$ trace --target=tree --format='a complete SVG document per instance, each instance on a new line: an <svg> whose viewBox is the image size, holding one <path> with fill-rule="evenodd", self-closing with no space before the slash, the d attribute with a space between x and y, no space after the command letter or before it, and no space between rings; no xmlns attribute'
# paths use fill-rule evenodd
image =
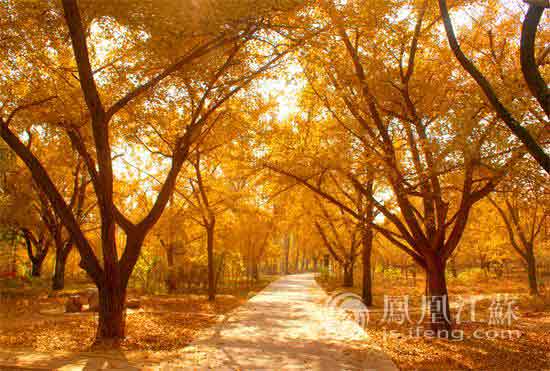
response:
<svg viewBox="0 0 550 371"><path fill-rule="evenodd" d="M41 233L38 238L29 230L23 227L22 231L23 237L25 241L28 256L32 264L31 276L36 277L40 277L41 275L42 265L51 245L51 241L49 237L46 233Z"/></svg>
<svg viewBox="0 0 550 371"><path fill-rule="evenodd" d="M544 180L544 175L537 177L536 172L528 173L522 171L509 182L503 184L497 195L489 200L498 213L504 224L513 250L518 254L525 266L528 275L529 289L531 295L539 295L537 276L535 248L536 244L540 239L550 215L549 203L548 198L549 194L548 184Z"/></svg>
<svg viewBox="0 0 550 371"><path fill-rule="evenodd" d="M359 254L357 250L361 241L361 235L362 223L353 223L346 214L342 216L339 221L334 218L322 204L319 199L319 206L322 212L323 218L323 222L328 225L332 238L325 230L319 221L315 221L315 225L317 230L320 235L325 246L332 256L340 265L344 269L343 282L343 287L353 287L354 283L354 267ZM346 244L350 246L346 249Z"/></svg>
<svg viewBox="0 0 550 371"><path fill-rule="evenodd" d="M62 290L65 286L65 268L69 254L72 252L74 245L71 235L65 231L62 220L57 216L50 206L46 197L42 196L40 199L45 208L45 217L47 220L47 225L49 232L53 239L55 248L55 259L54 274L52 278L52 290ZM86 205L86 193L89 182L83 168L83 162L79 160L75 168L73 175L74 179L72 191L70 197L69 206L73 212L81 228L83 227L91 211L95 205Z"/></svg>
<svg viewBox="0 0 550 371"><path fill-rule="evenodd" d="M509 108L504 105L497 95L495 90L487 78L463 52L456 36L450 16L446 0L439 0L439 6L449 44L456 58L464 69L477 83L498 116L515 136L520 140L531 155L548 174L550 174L550 156L546 153L543 145L539 145L531 132L515 119ZM546 83L539 70L539 66L543 61L547 53L543 50L542 61L538 63L535 58L535 42L537 30L545 8L549 8L548 1L526 0L529 6L523 22L521 35L520 50L521 69L525 80L530 91L540 105L547 117L550 118L550 94ZM544 133L544 118L541 131ZM496 14L496 10L492 9L491 13ZM488 36L492 38L491 31Z"/></svg>
<svg viewBox="0 0 550 371"><path fill-rule="evenodd" d="M365 158L361 156L356 156L353 152L353 138L347 132L329 131L325 134L328 142L335 137L340 138L341 142L328 147L321 139L322 145L317 144L316 134L317 127L310 120L303 122L306 128L304 133L297 133L293 136L286 138L288 142L302 143L310 138L311 142L304 145L298 143L295 156L288 156L288 147L284 151L284 157L279 157L276 146L272 144L270 156L263 159L264 167L287 178L283 183L286 191L296 184L304 185L308 191L312 191L317 197L311 202L303 203L303 209L308 210L315 209L324 199L329 205L336 206L339 213L345 213L346 217L351 217L360 235L354 240L353 249L357 248L356 243L361 245L363 293L363 299L366 305L372 305L371 261L374 221L376 213L372 200L375 192L374 185L374 173L372 169L368 169L358 176L365 183L365 189L361 189L343 173L334 169L351 169L363 166ZM348 251L343 257L337 258L331 254L343 267L350 268L350 257L355 262L355 253L349 254L350 249L345 249L341 244L337 244L340 251ZM334 247L327 237L326 233L319 234L326 237L319 241L326 247ZM323 213L325 221L330 221L329 213ZM370 192L371 197L366 197L363 192ZM301 195L302 200L308 199L307 195ZM351 275L348 268L348 286ZM292 182L288 187L288 180ZM333 227L330 232L334 234ZM318 233L321 231L316 227ZM351 235L349 230L347 236Z"/></svg>
<svg viewBox="0 0 550 371"><path fill-rule="evenodd" d="M85 165L92 184L99 211L102 261L98 259L85 233L80 227L77 219L43 164L10 127L15 118L23 112L37 111L46 105L57 105L61 98L55 95L33 100L23 97L20 104L12 103L3 107L4 112L11 105L12 110L0 119L0 135L29 169L37 186L47 198L57 216L61 219L81 257L80 264L98 287L100 300L99 319L97 339L121 339L125 332L124 309L127 285L133 269L138 259L144 239L160 217L172 194L180 171L196 143L210 130L209 125L215 123L214 114L227 101L257 76L283 57L286 53L256 55L259 68L234 62L239 52L244 53L243 46L251 40L258 27L252 23L229 25L225 22L216 33L190 37L188 47L174 62L157 72L157 68L145 68L134 71L142 82L133 85L131 76L122 85L115 74L98 84L97 71L93 66L87 40L89 28L84 24L77 0L64 0L61 5L65 22L68 29L82 97L89 116L79 123L59 117L48 118L63 128ZM113 150L124 109L132 110L147 107L147 97L170 76L180 72L189 79L190 74L184 70L208 55L209 61L201 60L207 88L186 122L178 121L179 130L171 144L168 171L152 207L138 222L134 222L120 211L115 202L114 191ZM126 234L125 246L120 256L115 237L117 227ZM115 83L118 88L117 93L107 97L103 85L106 81ZM57 74L42 74L35 78L45 80L50 87ZM214 87L229 70L231 75L223 85ZM140 33L129 33L128 37L135 37L139 44ZM151 60L157 62L160 58L149 53ZM158 92L170 95L164 86ZM15 50L23 55L28 50ZM121 92L129 84L129 92ZM105 103L113 98L113 102L109 106ZM67 51L59 49L58 56ZM65 33L60 25L59 32ZM135 105L130 109L130 102Z"/></svg>
<svg viewBox="0 0 550 371"><path fill-rule="evenodd" d="M45 210L41 204L33 197L37 193L28 184L29 179L21 175L20 169L13 176L7 177L4 187L5 194L4 194L0 216L1 224L9 230L15 235L22 238L28 258L31 264L31 276L36 277L41 277L43 263L50 249L52 241L51 237L48 232L46 221L44 219Z"/></svg>
<svg viewBox="0 0 550 371"><path fill-rule="evenodd" d="M494 130L495 115L483 109L483 103L470 86L457 80L455 67L447 63L446 51L439 45L437 32L433 29L438 17L426 2L416 5L417 19L400 19L396 13L404 3L391 4L370 8L362 6L364 2L342 5L324 4L323 8L334 27L318 37L315 49L311 48L301 56L301 64L310 87L304 95L304 100L317 102L305 121L309 125L316 121L324 123L325 130L332 130L335 124L354 139L348 142L348 156L333 158L328 169L318 173L310 168L297 172L287 171L287 175L317 192L324 191L314 184L317 177L331 173L347 179L371 202L384 220L384 225L373 223L373 227L380 235L405 252L427 272L427 284L433 320L431 325L439 336L449 336L451 325L445 274L446 264L462 237L472 207L490 193L509 170L524 154L516 147L508 148L507 138ZM377 186L385 192L383 198L371 193L366 186L365 167L375 173ZM383 19L387 17L393 20L382 27L376 22L356 23L357 19ZM328 192L322 192L332 204L341 204ZM357 166L349 166L349 158L359 159ZM391 50L401 50L396 56ZM462 89L455 89L456 84L461 84ZM336 141L328 138L329 145Z"/></svg>

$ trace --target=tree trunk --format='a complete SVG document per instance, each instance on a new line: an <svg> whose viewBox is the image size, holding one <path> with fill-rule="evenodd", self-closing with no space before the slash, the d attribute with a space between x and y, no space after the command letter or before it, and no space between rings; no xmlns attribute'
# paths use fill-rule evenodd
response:
<svg viewBox="0 0 550 371"><path fill-rule="evenodd" d="M174 265L174 254L175 246L172 244L174 243L170 243L166 251L167 255L167 263L168 267L173 267Z"/></svg>
<svg viewBox="0 0 550 371"><path fill-rule="evenodd" d="M125 312L126 288L113 280L109 280L104 286L100 286L98 290L99 298L99 316L98 331L96 335L96 343L97 343L107 340L118 341L123 339L125 335Z"/></svg>
<svg viewBox="0 0 550 371"><path fill-rule="evenodd" d="M294 268L294 272L292 273L299 273L300 269L300 250L298 246L297 246L296 250L295 261Z"/></svg>
<svg viewBox="0 0 550 371"><path fill-rule="evenodd" d="M362 297L363 301L366 306L371 306L373 303L372 286L371 263L373 236L373 232L371 223L374 221L374 203L372 199L374 183L372 176L367 182L366 189L369 194L365 211L365 218L363 227L362 240L363 249L362 252L363 276L363 282Z"/></svg>
<svg viewBox="0 0 550 371"><path fill-rule="evenodd" d="M536 267L536 261L532 247L531 249L527 249L526 260L529 285L530 295L539 295L538 287Z"/></svg>
<svg viewBox="0 0 550 371"><path fill-rule="evenodd" d="M344 272L343 283L343 287L353 287L354 283L353 273L354 269L353 264L346 264L343 266Z"/></svg>
<svg viewBox="0 0 550 371"><path fill-rule="evenodd" d="M427 303L430 309L430 324L432 329L437 337L448 338L451 334L452 327L451 324L451 317L445 273L445 261L434 254L434 256L428 256L426 260L427 289L428 293L427 298Z"/></svg>
<svg viewBox="0 0 550 371"><path fill-rule="evenodd" d="M372 244L372 230L369 225L364 231L363 236L362 263L363 264L362 281L363 281L362 296L363 301L366 306L370 306L373 304L372 285L371 266Z"/></svg>
<svg viewBox="0 0 550 371"><path fill-rule="evenodd" d="M254 281L258 281L259 279L258 263L256 255L254 254L252 258L251 276Z"/></svg>
<svg viewBox="0 0 550 371"><path fill-rule="evenodd" d="M52 280L52 290L60 290L64 289L65 268L68 255L69 251L65 251L62 247L61 249L56 249L55 263L54 274Z"/></svg>
<svg viewBox="0 0 550 371"><path fill-rule="evenodd" d="M290 237L286 235L284 242L284 254L283 269L283 273L286 275L290 274L289 273L289 265L290 245Z"/></svg>
<svg viewBox="0 0 550 371"><path fill-rule="evenodd" d="M31 260L31 276L34 277L40 277L41 275L42 266L44 259L45 258L39 259L41 258L34 258L36 259Z"/></svg>
<svg viewBox="0 0 550 371"><path fill-rule="evenodd" d="M207 228L207 244L208 266L208 301L214 301L216 292L215 284L214 249L214 223L211 223Z"/></svg>

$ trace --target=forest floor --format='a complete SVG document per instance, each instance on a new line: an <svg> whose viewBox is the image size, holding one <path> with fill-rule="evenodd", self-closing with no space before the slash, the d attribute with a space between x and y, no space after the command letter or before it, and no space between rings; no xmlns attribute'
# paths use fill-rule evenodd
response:
<svg viewBox="0 0 550 371"><path fill-rule="evenodd" d="M448 340L427 336L424 330L430 328L426 320L422 321L422 298L424 283L421 277L414 282L401 280L379 280L374 283L374 305L368 308L368 320L364 326L368 335L378 343L400 369L452 370L461 369L488 369L501 370L510 369L533 370L550 369L550 293L544 292L540 297L534 298L527 295L526 283L518 279L488 278L482 281L464 284L456 282L449 285L451 310L454 321L458 319L460 323L454 325L455 340ZM360 287L344 288L335 280L322 280L318 278L320 285L333 296L343 292L352 292L360 296Z"/></svg>
<svg viewBox="0 0 550 371"><path fill-rule="evenodd" d="M0 351L0 365L14 365L20 368L74 370L107 368L118 369L176 370L182 369L265 369L320 370L353 370L376 369L381 371L397 369L392 362L354 321L347 319L345 312L338 310L328 310L326 303L329 297L316 282L312 274L286 276L274 282L246 303L224 317L223 321L201 332L192 344L176 352L157 352L145 358L142 350L139 357L127 350L132 341L119 350L110 351L81 352L76 344L66 343L73 346L74 352L42 352L4 349ZM172 331L178 332L182 324L176 321L172 324L173 328L162 328L163 333L156 333L157 328L141 330L160 341ZM62 336L60 329L52 327L53 323L40 323L33 329L37 332L51 331L50 336L55 343L55 336ZM128 313L128 331L130 339L135 336L136 328L132 327L134 313ZM198 313L204 312L205 308L193 308ZM82 323L78 321L72 324L77 327Z"/></svg>
<svg viewBox="0 0 550 371"><path fill-rule="evenodd" d="M166 354L186 346L194 340L198 332L215 324L223 319L225 314L245 303L248 299L278 277L263 277L259 282L239 288L224 289L214 302L208 302L206 294L194 293L185 293L169 295L144 295L130 289L129 298L139 298L141 304L139 309L127 309L126 326L128 336L121 345L120 350L129 354L135 354L142 358L162 358ZM24 289L3 289L0 294L0 349L23 350L41 352L80 352L99 351L92 347L97 324L97 312L64 313L64 304L68 295L77 295L91 288L84 285L72 285L69 289L53 294L47 289L40 288Z"/></svg>
<svg viewBox="0 0 550 371"><path fill-rule="evenodd" d="M459 336L456 340L437 339L418 332L427 324L417 324L422 313L420 305L424 282L420 276L416 281L396 279L375 280L374 305L369 310L364 332L359 330L360 338L349 337L358 327L345 328L340 320L334 322L333 331L321 335L319 323L331 324L326 317L326 303L342 292L360 293L360 288L341 288L336 280L317 280L330 296L326 295L309 276L308 280L287 281L281 288L272 283L268 288L269 295L255 295L247 304L247 299L267 285L268 281L261 282L259 286L235 290L219 295L215 303L209 303L204 295L192 294L141 296L141 308L127 312L127 338L117 350L91 348L97 321L97 313L63 314L63 299L35 291L22 293L17 291L2 296L0 308L0 360L30 367L45 365L45 369L75 369L67 366L79 364L91 369L104 367L106 358L110 368L128 368L130 364L157 365L181 359L184 353L188 365L211 365L215 368L236 362L242 364L245 369L253 365L245 362L266 362L272 369L289 362L313 365L320 369L329 369L330 361L314 354L329 354L329 359L341 357L354 362L383 358L385 352L399 369L512 369L533 370L548 369L550 364L550 297L546 291L537 299L526 295L525 283L519 279L491 278L469 283L452 282L449 286L453 316L456 321L458 312L462 320L454 328ZM510 323L495 323L493 316L511 314ZM391 317L385 316L391 301L393 310ZM276 356L265 359L267 347ZM406 306L408 318L401 318Z"/></svg>

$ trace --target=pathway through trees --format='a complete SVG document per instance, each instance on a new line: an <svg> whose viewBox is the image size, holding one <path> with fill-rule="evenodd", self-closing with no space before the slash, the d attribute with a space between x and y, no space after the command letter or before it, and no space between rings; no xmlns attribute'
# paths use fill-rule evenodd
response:
<svg viewBox="0 0 550 371"><path fill-rule="evenodd" d="M244 369L341 370L397 370L392 362L369 338L367 334L355 323L344 318L343 313L329 313L323 304L328 298L325 292L316 284L312 273L286 276L273 283L243 306L228 316L228 318L204 338L186 349L188 355L178 365L186 367L192 366L219 369Z"/></svg>
<svg viewBox="0 0 550 371"><path fill-rule="evenodd" d="M184 349L175 357L160 364L143 363L137 364L127 361L122 354L116 359L96 354L67 355L58 357L38 353L12 352L0 352L0 367L8 366L71 370L106 368L112 369L183 370L193 369L240 370L262 369L323 370L397 370L392 361L373 342L365 331L353 321L346 319L343 312L328 311L324 304L329 298L311 274L288 275L273 283L241 307L230 313L221 323L206 331L192 344Z"/></svg>

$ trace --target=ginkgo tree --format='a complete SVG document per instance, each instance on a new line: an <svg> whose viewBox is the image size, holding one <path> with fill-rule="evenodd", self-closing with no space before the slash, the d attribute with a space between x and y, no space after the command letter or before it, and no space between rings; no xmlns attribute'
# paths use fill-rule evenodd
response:
<svg viewBox="0 0 550 371"><path fill-rule="evenodd" d="M226 19L208 32L191 32L176 40L180 47L170 63L166 55L154 55L152 47L141 53L134 51L150 41L139 26L129 24L119 30L122 43L90 44L90 35L101 40L101 21L114 26L112 18L102 18L92 3L82 8L77 0L63 0L60 7L47 3L28 8L11 2L3 3L3 11L8 12L14 28L8 30L7 47L2 54L3 72L11 78L3 82L6 97L0 122L0 135L31 172L34 182L47 198L56 215L61 219L81 257L80 264L98 287L100 302L97 340L124 338L125 331L124 308L128 281L139 256L144 239L160 217L172 194L180 171L193 150L193 145L208 132L218 110L253 79L283 57L287 52L250 45L262 27L253 17L241 22L230 22ZM195 94L196 87L200 98L197 105L172 122L172 138L167 169L151 208L136 222L124 214L115 203L115 170L113 166L113 150L127 111L144 110L152 106L154 89L165 98L172 95L177 100ZM100 222L101 261L95 253L89 239L80 227L76 217L41 161L24 143L13 125L29 111L36 115L35 119L63 128L85 165L97 200ZM21 34L32 35L35 29L44 30L33 40L26 39L24 43L9 42ZM121 228L126 236L124 250L117 249L116 228ZM45 13L51 19L45 28L41 22ZM125 62L124 55L128 50L135 60ZM179 74L180 82L166 80ZM177 89L185 89L186 85L192 86L178 95ZM18 63L26 58L35 64ZM242 55L253 55L250 63ZM37 71L29 75L24 74L26 69ZM129 69L127 73L118 74L119 69ZM115 53L117 59L104 61ZM126 9L123 5L117 12L123 14ZM201 74L201 81L194 78L195 73ZM70 44L65 43L68 29ZM21 19L30 15L35 18ZM221 77L226 77L219 86Z"/></svg>
<svg viewBox="0 0 550 371"><path fill-rule="evenodd" d="M548 225L550 217L549 201L550 189L544 175L539 173L537 169L527 163L523 167L512 174L500 186L496 193L489 200L505 227L512 250L520 257L527 273L530 295L539 295L537 273L537 265L536 254L539 250L535 247L544 239L544 227Z"/></svg>
<svg viewBox="0 0 550 371"><path fill-rule="evenodd" d="M480 87L497 116L521 142L529 153L550 176L550 156L547 149L547 124L550 117L550 94L547 83L541 69L545 66L548 53L547 45L537 45L537 31L542 20L545 9L550 8L549 2L544 0L524 0L528 7L521 25L521 35L517 36L520 42L507 39L517 31L508 24L514 17L507 17L500 21L497 16L505 6L496 2L491 2L479 5L485 7L484 16L478 21L484 23L487 30L488 48L490 52L488 58L479 58L480 62L496 70L501 79L497 79L497 84L501 85L505 69L509 69L508 73L517 74L517 70L521 70L527 89L518 90L516 85L512 90L505 86L502 96L498 96L495 82L491 82L491 74L483 73L479 65L466 55L457 38L449 9L446 0L438 0L439 7L449 45L457 60L465 71L471 76ZM517 103L510 99L510 93L527 101L535 97L540 107L533 107L527 116L523 111L513 111ZM520 60L520 68L515 71L505 66L504 52ZM496 43L500 31L504 34L500 52L496 51ZM544 31L542 41L548 36ZM537 47L540 51L538 56L535 54ZM513 62L507 62L515 67ZM519 114L520 119L515 118ZM530 95L526 94L528 90ZM541 113L537 112L542 109Z"/></svg>
<svg viewBox="0 0 550 371"><path fill-rule="evenodd" d="M350 167L349 162L333 157L329 167L317 172L311 166L301 169L299 173L287 170L287 174L317 192L316 179L331 173L347 179L369 199L384 221L384 225L370 222L380 235L405 252L426 271L433 329L442 336L449 336L452 321L449 308L445 272L447 262L459 244L473 206L488 195L525 153L517 144L510 146L507 134L497 131L494 124L499 118L491 111L486 109L474 86L458 74L455 66L447 62L450 51L441 44L436 26L439 20L438 11L428 2L386 2L375 7L368 7L365 1L342 3L323 2L319 10L333 26L317 38L315 46L302 53L300 61L310 88L305 101L317 101L318 108L310 113L311 102L302 107L308 118L305 123L316 121L339 125L341 130L354 138L348 148L358 159L363 153L362 166ZM376 175L376 182L383 193L373 194L366 186L364 174L369 167ZM413 8L415 17L400 18L399 11ZM336 142L343 137L341 133L327 142ZM376 19L389 19L382 26ZM324 196L334 204L338 201ZM461 89L452 88L460 83Z"/></svg>

